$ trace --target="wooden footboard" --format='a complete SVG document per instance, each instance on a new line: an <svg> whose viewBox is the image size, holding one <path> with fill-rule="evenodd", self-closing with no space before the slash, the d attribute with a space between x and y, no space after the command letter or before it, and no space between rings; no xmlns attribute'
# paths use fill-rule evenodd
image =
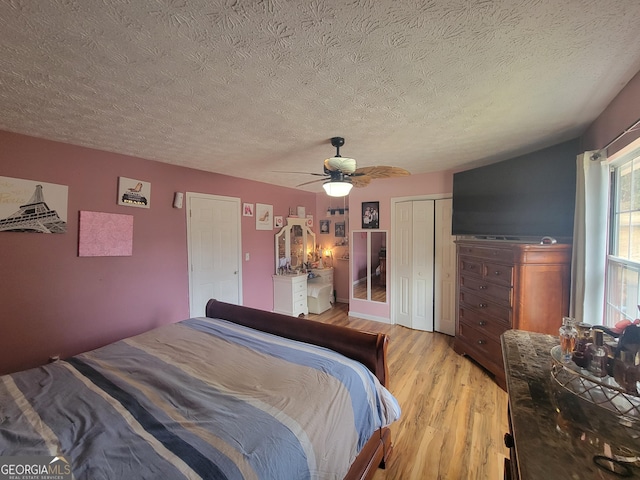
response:
<svg viewBox="0 0 640 480"><path fill-rule="evenodd" d="M294 317L226 303L211 299L206 305L206 316L212 318L219 318L283 337L325 347L338 352L363 364L373 372L383 385L388 387L388 367L386 359L386 353L388 342L388 336L381 333L368 333L341 326L322 323L306 319Z"/></svg>
<svg viewBox="0 0 640 480"><path fill-rule="evenodd" d="M385 464L390 455L392 450L391 439L391 434L389 428L385 427L377 431L374 435L365 445L353 463L344 480L370 480L374 475L378 468L385 468Z"/></svg>

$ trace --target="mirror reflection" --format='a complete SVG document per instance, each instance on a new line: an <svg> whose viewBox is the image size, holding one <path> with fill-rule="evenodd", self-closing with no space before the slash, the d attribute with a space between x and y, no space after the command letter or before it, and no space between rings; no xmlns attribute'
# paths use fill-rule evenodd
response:
<svg viewBox="0 0 640 480"><path fill-rule="evenodd" d="M387 233L383 231L353 231L352 236L352 264L353 298L358 299L379 302L386 302L387 295L386 286L386 247Z"/></svg>
<svg viewBox="0 0 640 480"><path fill-rule="evenodd" d="M367 300L368 298L368 281L367 246L368 232L359 232L357 231L352 233L353 237L352 240L353 252L352 256L353 280L353 298Z"/></svg>

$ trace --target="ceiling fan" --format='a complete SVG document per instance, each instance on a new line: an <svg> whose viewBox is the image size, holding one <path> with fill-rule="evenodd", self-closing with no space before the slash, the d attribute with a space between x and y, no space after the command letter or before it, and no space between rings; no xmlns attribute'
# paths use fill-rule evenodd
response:
<svg viewBox="0 0 640 480"><path fill-rule="evenodd" d="M341 197L347 195L352 187L365 187L374 179L397 177L406 176L411 174L406 170L398 167L384 166L377 166L356 168L356 163L355 159L340 156L340 147L344 146L345 140L343 137L333 137L330 142L336 149L336 155L325 160L323 166L324 174L310 173L309 174L323 177L323 178L303 183L296 186L298 187L318 182L324 182L323 187L329 196Z"/></svg>

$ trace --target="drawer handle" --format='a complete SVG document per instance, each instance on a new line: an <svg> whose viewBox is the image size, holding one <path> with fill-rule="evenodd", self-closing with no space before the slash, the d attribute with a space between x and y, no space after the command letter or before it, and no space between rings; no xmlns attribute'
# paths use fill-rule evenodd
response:
<svg viewBox="0 0 640 480"><path fill-rule="evenodd" d="M480 290L486 290L488 287L485 285L481 285L477 288Z"/></svg>
<svg viewBox="0 0 640 480"><path fill-rule="evenodd" d="M495 270L494 275L498 276L502 273L500 271L496 271Z"/></svg>
<svg viewBox="0 0 640 480"><path fill-rule="evenodd" d="M486 326L487 322L483 320L482 320L478 322L478 325L481 326Z"/></svg>
<svg viewBox="0 0 640 480"><path fill-rule="evenodd" d="M476 342L480 345L482 345L486 344L486 341L481 339Z"/></svg>
<svg viewBox="0 0 640 480"><path fill-rule="evenodd" d="M487 308L488 306L488 304L484 303L479 303L478 306L480 308Z"/></svg>

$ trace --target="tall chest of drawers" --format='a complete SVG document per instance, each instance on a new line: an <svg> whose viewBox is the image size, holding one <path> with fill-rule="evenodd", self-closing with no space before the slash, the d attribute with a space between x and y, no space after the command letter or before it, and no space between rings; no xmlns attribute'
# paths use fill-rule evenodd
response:
<svg viewBox="0 0 640 480"><path fill-rule="evenodd" d="M498 385L505 389L505 378L500 340L500 335L509 328L557 335L563 317L568 314L569 307L571 260L571 244L553 244L547 245L498 241L458 240L457 245L457 262L458 266L456 334L453 347L457 353L469 356L493 374Z"/></svg>

